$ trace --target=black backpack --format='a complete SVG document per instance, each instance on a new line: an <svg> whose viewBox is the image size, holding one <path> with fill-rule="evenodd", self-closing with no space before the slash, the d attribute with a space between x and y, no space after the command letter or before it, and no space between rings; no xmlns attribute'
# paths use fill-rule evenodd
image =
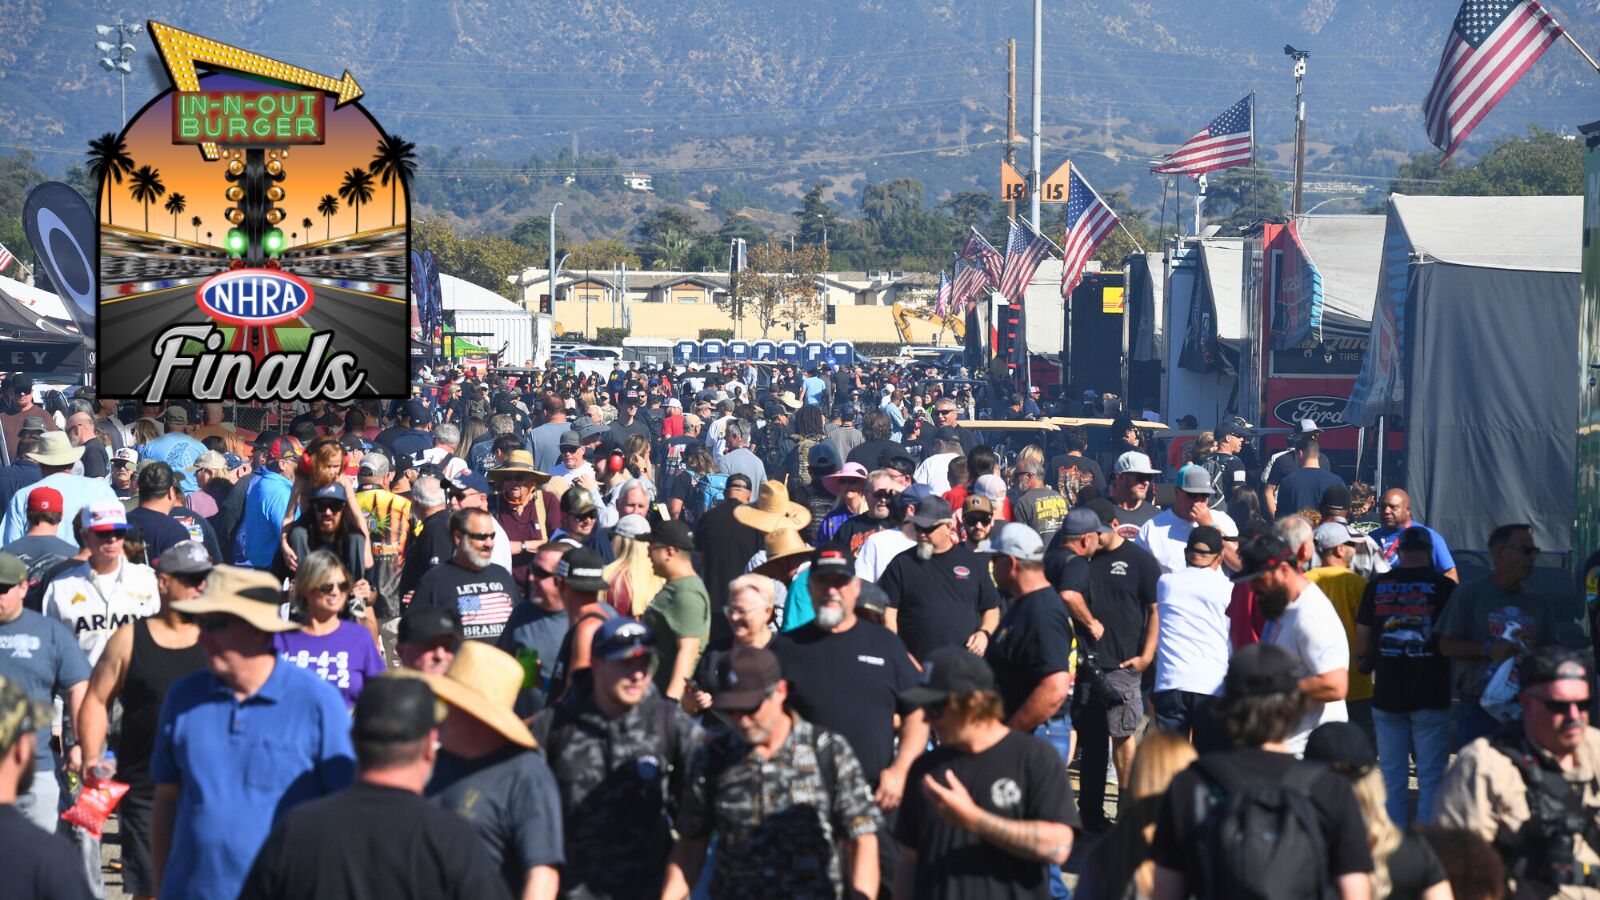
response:
<svg viewBox="0 0 1600 900"><path fill-rule="evenodd" d="M1194 764L1213 787L1210 804L1196 812L1200 819L1196 837L1200 844L1195 855L1202 865L1202 882L1194 892L1197 897L1233 900L1289 900L1293 898L1323 898L1329 895L1330 878L1328 870L1326 839L1310 796L1310 789L1325 769L1314 763L1295 762L1281 781L1268 781L1244 772L1225 754L1213 754L1199 758Z"/></svg>

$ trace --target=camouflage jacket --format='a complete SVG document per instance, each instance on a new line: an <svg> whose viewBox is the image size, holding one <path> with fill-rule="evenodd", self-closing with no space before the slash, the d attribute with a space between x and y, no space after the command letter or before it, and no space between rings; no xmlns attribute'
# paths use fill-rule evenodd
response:
<svg viewBox="0 0 1600 900"><path fill-rule="evenodd" d="M677 825L683 838L708 838L715 832L717 845L710 895L715 898L797 897L839 897L845 889L837 843L877 832L879 811L849 742L792 714L793 727L783 746L770 759L762 760L752 747L730 732L715 736L694 755Z"/></svg>

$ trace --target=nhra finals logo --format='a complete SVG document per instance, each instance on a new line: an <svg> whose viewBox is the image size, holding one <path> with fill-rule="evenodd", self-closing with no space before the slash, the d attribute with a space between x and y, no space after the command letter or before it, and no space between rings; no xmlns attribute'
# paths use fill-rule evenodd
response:
<svg viewBox="0 0 1600 900"><path fill-rule="evenodd" d="M103 396L131 396L151 404L173 399L299 400L398 397L407 394L410 309L410 180L416 166L414 145L386 132L356 101L363 93L347 70L340 79L296 67L152 21L149 29L173 85L135 115L121 135L107 134L91 143L91 161L98 183L99 302L99 384Z"/></svg>

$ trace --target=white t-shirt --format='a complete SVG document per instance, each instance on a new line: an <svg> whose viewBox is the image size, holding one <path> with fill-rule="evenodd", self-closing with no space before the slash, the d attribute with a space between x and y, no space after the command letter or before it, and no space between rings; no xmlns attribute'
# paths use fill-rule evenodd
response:
<svg viewBox="0 0 1600 900"><path fill-rule="evenodd" d="M1282 647L1295 656L1301 665L1300 678L1307 678L1341 668L1348 671L1350 660L1349 645L1342 622L1328 597L1314 584L1308 584L1296 600L1289 605L1280 619L1266 622L1261 641ZM1313 702L1310 709L1288 741L1290 751L1298 755L1303 753L1310 732L1323 722L1348 721L1345 700L1326 703Z"/></svg>
<svg viewBox="0 0 1600 900"><path fill-rule="evenodd" d="M1178 516L1174 510L1169 509L1161 512L1140 527L1136 542L1152 553L1160 564L1164 573L1178 572L1188 568L1184 553L1187 541L1195 525L1191 522ZM1211 510L1213 524L1226 537L1237 537L1238 531L1236 524L1227 514L1218 510Z"/></svg>
<svg viewBox="0 0 1600 900"><path fill-rule="evenodd" d="M1188 567L1180 571L1160 576L1157 587L1158 637L1154 691L1179 690L1208 695L1220 695L1231 652L1228 612L1233 586L1220 569Z"/></svg>
<svg viewBox="0 0 1600 900"><path fill-rule="evenodd" d="M899 554L915 546L917 541L905 536L899 528L889 528L874 533L865 540L857 558L855 570L858 577L866 581L876 582L891 561Z"/></svg>
<svg viewBox="0 0 1600 900"><path fill-rule="evenodd" d="M948 465L959 454L953 453L940 453L926 457L914 472L914 481L928 486L935 495L942 495L951 489L948 479Z"/></svg>
<svg viewBox="0 0 1600 900"><path fill-rule="evenodd" d="M111 635L120 625L157 614L161 609L154 570L145 565L122 561L116 572L106 575L95 574L88 561L82 561L57 576L47 587L42 599L42 611L46 616L62 622L71 630L91 665L97 662Z"/></svg>

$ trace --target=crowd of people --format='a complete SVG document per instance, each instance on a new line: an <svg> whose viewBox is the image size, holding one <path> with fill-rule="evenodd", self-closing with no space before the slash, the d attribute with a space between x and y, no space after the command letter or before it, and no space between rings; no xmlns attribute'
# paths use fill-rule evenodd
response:
<svg viewBox="0 0 1600 900"><path fill-rule="evenodd" d="M1465 581L1442 535L1415 520L1404 490L1374 491L1336 475L1309 420L1277 456L1258 455L1251 424L1232 418L1203 433L1191 421L1165 449L1109 394L1067 398L890 363L814 367L729 365L667 368L621 364L606 378L551 368L511 376L424 372L408 401L311 405L250 431L221 405L142 407L80 393L42 405L25 377L6 381L0 497L0 898L106 897L108 865L133 898L678 897L1600 898L1600 733L1588 724L1595 682L1591 647L1561 602L1532 586L1533 528L1508 522L1485 537L1493 570ZM112 816L115 863L77 809L113 783L127 786ZM1109 429L1000 427L1053 414L1106 416Z"/></svg>

